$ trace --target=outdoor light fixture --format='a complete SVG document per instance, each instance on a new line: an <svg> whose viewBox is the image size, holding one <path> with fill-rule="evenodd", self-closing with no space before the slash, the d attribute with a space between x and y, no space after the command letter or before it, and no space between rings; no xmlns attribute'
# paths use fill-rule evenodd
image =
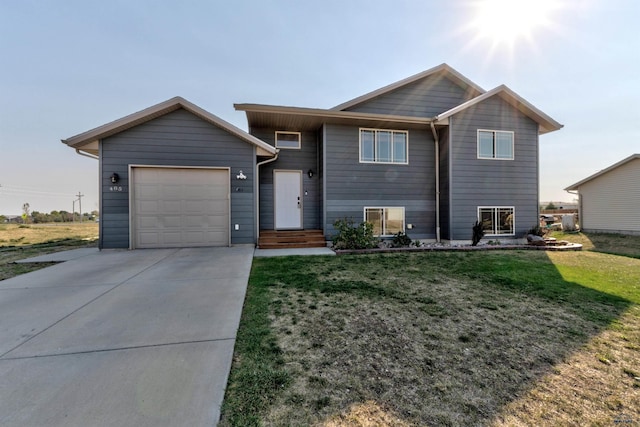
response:
<svg viewBox="0 0 640 427"><path fill-rule="evenodd" d="M237 180L246 180L247 178L247 176L242 172L244 171L240 170L238 175L236 177Z"/></svg>
<svg viewBox="0 0 640 427"><path fill-rule="evenodd" d="M308 173L309 178L312 178L314 176L314 172L310 169L309 168Z"/></svg>
<svg viewBox="0 0 640 427"><path fill-rule="evenodd" d="M110 177L111 182L114 184L116 184L119 180L120 177L119 176L117 173L113 173Z"/></svg>

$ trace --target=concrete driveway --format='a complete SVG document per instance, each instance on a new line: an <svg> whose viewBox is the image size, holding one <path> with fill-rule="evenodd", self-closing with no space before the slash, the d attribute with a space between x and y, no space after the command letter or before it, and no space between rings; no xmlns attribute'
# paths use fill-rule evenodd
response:
<svg viewBox="0 0 640 427"><path fill-rule="evenodd" d="M0 282L0 426L211 426L217 423L232 358L234 345L253 255L254 247L240 246L229 248L203 248L118 251L102 251Z"/></svg>

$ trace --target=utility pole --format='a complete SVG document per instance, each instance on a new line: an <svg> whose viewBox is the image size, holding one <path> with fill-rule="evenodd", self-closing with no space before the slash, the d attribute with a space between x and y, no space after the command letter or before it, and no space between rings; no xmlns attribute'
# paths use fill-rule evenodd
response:
<svg viewBox="0 0 640 427"><path fill-rule="evenodd" d="M85 196L80 193L80 190L77 195L79 203L80 217L80 223L82 223L82 211L81 198Z"/></svg>

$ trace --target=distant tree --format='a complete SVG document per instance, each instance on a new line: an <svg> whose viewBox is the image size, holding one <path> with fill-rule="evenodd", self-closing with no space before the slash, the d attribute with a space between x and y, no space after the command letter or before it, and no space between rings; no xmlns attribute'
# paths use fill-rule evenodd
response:
<svg viewBox="0 0 640 427"><path fill-rule="evenodd" d="M44 213L41 213L37 211L32 211L31 214L31 218L34 224L35 223L44 223L48 222L48 215Z"/></svg>
<svg viewBox="0 0 640 427"><path fill-rule="evenodd" d="M23 212L22 217L23 221L25 224L29 222L30 218L30 207L29 203L24 203L22 207Z"/></svg>
<svg viewBox="0 0 640 427"><path fill-rule="evenodd" d="M558 208L552 203L554 202L549 202L545 208L545 210L553 210Z"/></svg>
<svg viewBox="0 0 640 427"><path fill-rule="evenodd" d="M62 222L63 220L61 215L59 211L53 210L50 214L51 220L54 222Z"/></svg>
<svg viewBox="0 0 640 427"><path fill-rule="evenodd" d="M7 219L5 215L0 215L0 223L4 223L8 220Z"/></svg>
<svg viewBox="0 0 640 427"><path fill-rule="evenodd" d="M73 221L74 217L75 214L73 214L63 210L59 211L59 212L61 219L62 222L69 222Z"/></svg>

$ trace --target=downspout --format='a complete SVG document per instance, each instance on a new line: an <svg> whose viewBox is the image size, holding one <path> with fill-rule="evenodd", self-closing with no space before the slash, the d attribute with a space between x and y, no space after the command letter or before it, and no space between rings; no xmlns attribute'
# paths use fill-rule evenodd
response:
<svg viewBox="0 0 640 427"><path fill-rule="evenodd" d="M577 196L578 202L578 218L579 230L582 231L583 215L582 203L582 199L580 195L579 190L576 191L564 190L570 194Z"/></svg>
<svg viewBox="0 0 640 427"><path fill-rule="evenodd" d="M276 152L274 157L263 161L256 164L255 188L256 194L256 236L259 240L259 220L260 216L259 203L259 186L260 166L277 160L278 158L280 149L276 149Z"/></svg>
<svg viewBox="0 0 640 427"><path fill-rule="evenodd" d="M439 176L440 172L439 161L439 139L433 120L430 123L431 130L434 138L435 154L435 200L436 222L436 242L441 243L440 213L440 193Z"/></svg>

